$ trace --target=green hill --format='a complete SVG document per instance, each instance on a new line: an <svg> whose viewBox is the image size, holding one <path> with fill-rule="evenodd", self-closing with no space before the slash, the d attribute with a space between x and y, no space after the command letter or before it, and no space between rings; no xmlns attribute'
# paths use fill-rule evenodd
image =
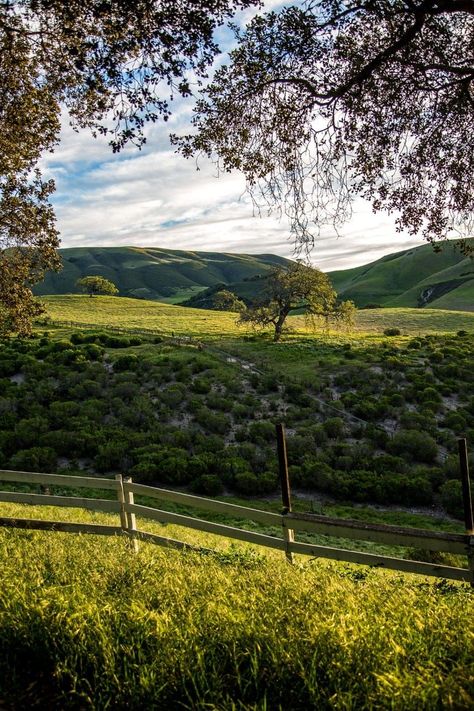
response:
<svg viewBox="0 0 474 711"><path fill-rule="evenodd" d="M464 255L456 246L456 242L444 244L441 252L435 252L430 244L386 256L372 263L357 268L329 273L334 286L340 297L353 300L359 308L372 303L392 307L423 307L470 311L474 310L474 262L472 258ZM474 248L474 238L467 241Z"/></svg>
<svg viewBox="0 0 474 711"><path fill-rule="evenodd" d="M173 302L179 302L206 288L219 283L227 285L264 274L275 264L286 264L289 260L272 254L252 255L243 255L213 252L197 252L151 248L126 247L108 248L85 248L60 249L64 269L58 273L48 272L45 279L33 289L36 295L77 293L76 280L86 275L99 275L111 280L117 287L121 296Z"/></svg>
<svg viewBox="0 0 474 711"><path fill-rule="evenodd" d="M215 291L226 287L248 303L262 287L262 280L272 266L289 264L290 260L271 254L251 255L214 252L197 252L135 247L87 248L60 249L64 269L58 273L48 273L43 281L34 288L34 293L41 296L77 293L76 280L87 275L100 275L112 281L118 287L120 296L175 303L206 309L212 308ZM372 263L351 269L331 272L329 275L341 299L352 299L360 309L370 303L386 307L421 308L466 311L474 311L474 260L460 251L455 242L446 242L438 253L429 244L388 255ZM474 249L474 238L467 241Z"/></svg>

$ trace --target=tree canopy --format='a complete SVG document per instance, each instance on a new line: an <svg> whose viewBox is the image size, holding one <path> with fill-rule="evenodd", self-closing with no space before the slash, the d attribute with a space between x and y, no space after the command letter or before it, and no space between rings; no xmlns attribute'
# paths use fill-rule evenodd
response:
<svg viewBox="0 0 474 711"><path fill-rule="evenodd" d="M86 276L76 280L76 286L77 286L91 297L98 294L115 296L120 292L112 281L100 276Z"/></svg>
<svg viewBox="0 0 474 711"><path fill-rule="evenodd" d="M299 262L295 262L287 268L275 267L265 279L265 286L262 292L253 304L241 311L239 321L243 324L250 324L257 328L264 328L270 325L274 326L274 340L279 341L282 335L284 324L289 314L296 309L304 307L307 317L321 317L327 326L331 320L351 325L355 309L352 302L344 302L337 305L337 295L331 284L329 277L316 268L308 266Z"/></svg>
<svg viewBox="0 0 474 711"><path fill-rule="evenodd" d="M59 241L49 197L54 189L53 181L44 181L37 167L42 154L55 148L59 141L61 109L67 109L73 125L108 135L113 151L119 150L128 142L143 145L145 124L169 117L173 96L187 96L191 93L190 76L201 82L218 51L214 38L215 29L230 19L235 10L257 4L257 0L206 0L197 3L184 0L136 0L132 3L121 0L11 0L0 5L0 319L12 329L27 332L30 319L40 308L33 300L29 286L42 278L44 270L60 268L56 250Z"/></svg>
<svg viewBox="0 0 474 711"><path fill-rule="evenodd" d="M232 292L227 289L221 289L215 293L213 307L217 310L237 312L241 310L245 309L245 303Z"/></svg>
<svg viewBox="0 0 474 711"><path fill-rule="evenodd" d="M309 0L300 6L256 16L244 32L237 32L238 46L214 78L197 107L194 123L198 133L175 139L184 155L206 154L215 157L223 171L242 170L256 203L286 209L298 242L311 245L325 224L337 228L350 217L354 198L359 195L371 201L374 209L395 213L397 226L434 243L454 231L468 237L474 211L474 9L472 0Z"/></svg>

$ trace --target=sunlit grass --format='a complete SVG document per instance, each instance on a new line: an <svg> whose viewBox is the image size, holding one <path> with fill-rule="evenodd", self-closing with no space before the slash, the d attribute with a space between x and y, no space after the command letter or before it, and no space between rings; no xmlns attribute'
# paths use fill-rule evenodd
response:
<svg viewBox="0 0 474 711"><path fill-rule="evenodd" d="M233 313L186 308L152 301L113 297L91 297L78 295L44 297L48 315L53 321L65 324L126 328L138 330L142 329L159 332L165 335L189 336L197 338L238 337L252 334L252 330L236 325L237 315ZM474 313L466 312L420 309L397 308L389 309L361 310L357 312L356 321L352 334L341 331L331 331L329 337L358 337L366 335L382 335L386 328L399 328L403 334L456 332L461 329L474 331ZM291 337L297 336L311 336L315 333L302 316L294 316L287 319ZM316 332L316 338L328 338L322 329ZM266 332L271 335L270 329Z"/></svg>
<svg viewBox="0 0 474 711"><path fill-rule="evenodd" d="M18 708L36 707L91 709L107 708L262 709L399 709L470 708L473 702L472 622L473 598L470 588L365 568L314 561L289 567L282 554L271 556L252 553L245 546L229 547L213 555L191 552L178 552L142 543L136 555L123 537L105 537L4 529L0 531L2 586L0 590L0 694L5 703ZM110 522L118 517L74 511L74 518ZM2 513L20 514L24 507L2 503ZM36 517L52 515L46 507L32 511ZM208 541L208 537L193 533L194 543ZM71 514L61 509L61 519Z"/></svg>

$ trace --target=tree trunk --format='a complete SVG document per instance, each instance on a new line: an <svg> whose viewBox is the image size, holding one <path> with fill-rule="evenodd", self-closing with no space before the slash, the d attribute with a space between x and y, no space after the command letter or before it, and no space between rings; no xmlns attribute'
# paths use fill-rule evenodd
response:
<svg viewBox="0 0 474 711"><path fill-rule="evenodd" d="M286 318L288 314L288 311L284 311L279 314L278 320L274 322L275 329L274 338L274 342L278 342L280 340L282 333L283 325Z"/></svg>

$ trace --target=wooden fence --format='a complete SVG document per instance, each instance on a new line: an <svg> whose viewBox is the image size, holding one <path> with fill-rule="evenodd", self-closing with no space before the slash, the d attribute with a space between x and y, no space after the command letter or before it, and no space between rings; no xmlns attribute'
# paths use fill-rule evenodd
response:
<svg viewBox="0 0 474 711"><path fill-rule="evenodd" d="M117 525L109 525L4 517L0 517L0 526L99 535L126 535L136 551L140 539L175 548L193 548L188 544L137 528L137 517L163 523L169 523L283 551L289 560L295 554L361 564L412 573L474 583L474 531L459 534L366 523L317 515L292 512L289 504L280 514L135 483L131 479L117 475L114 479L0 470L0 481L39 485L44 493L0 491L0 502L10 502L84 509L118 514ZM467 556L468 568L453 567L310 543L295 540L296 532L302 532L352 540L362 540L393 546L407 546L429 551L444 552ZM281 537L159 509L159 502L170 502L277 528L282 531ZM114 499L49 494L49 487L73 487L114 492ZM134 503L135 495L157 503L157 507Z"/></svg>

